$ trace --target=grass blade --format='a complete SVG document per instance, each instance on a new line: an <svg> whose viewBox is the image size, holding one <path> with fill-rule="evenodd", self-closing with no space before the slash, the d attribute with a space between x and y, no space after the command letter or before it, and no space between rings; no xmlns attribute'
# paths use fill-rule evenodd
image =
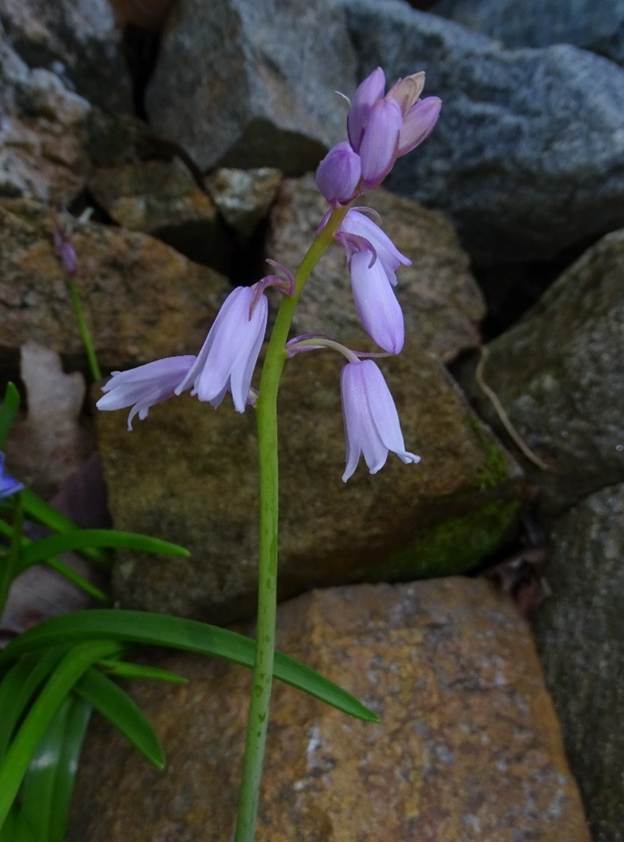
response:
<svg viewBox="0 0 624 842"><path fill-rule="evenodd" d="M91 707L85 700L73 695L70 700L70 707L67 717L61 754L59 758L49 828L49 839L45 842L65 842L69 820L69 812L75 781L78 763L92 711Z"/></svg>
<svg viewBox="0 0 624 842"><path fill-rule="evenodd" d="M13 640L0 655L0 666L14 658L26 653L57 644L65 644L86 639L110 639L133 643L150 644L224 658L248 667L253 666L255 655L255 644L253 640L232 631L196 621L147 612L99 609L92 609L50 619ZM274 675L281 680L356 718L376 722L379 718L349 693L303 664L277 651L275 659Z"/></svg>
<svg viewBox="0 0 624 842"><path fill-rule="evenodd" d="M151 553L181 557L189 557L189 551L180 546L166 541L135 533L123 532L112 530L81 529L69 531L44 538L25 547L21 554L21 570L42 562L51 557L66 551L79 551L87 548L100 547L133 549Z"/></svg>
<svg viewBox="0 0 624 842"><path fill-rule="evenodd" d="M159 769L163 769L165 764L165 756L159 741L151 725L132 698L114 682L95 668L90 668L75 687L76 692L106 718L152 763Z"/></svg>
<svg viewBox="0 0 624 842"><path fill-rule="evenodd" d="M33 755L65 698L76 683L94 662L102 658L110 657L119 651L119 646L111 641L99 640L79 644L65 654L52 673L46 684L31 707L0 763L0 825L4 822L11 808Z"/></svg>
<svg viewBox="0 0 624 842"><path fill-rule="evenodd" d="M107 674L122 678L131 679L153 680L162 681L175 684L188 684L188 679L184 677L165 669L119 660L103 660L98 663L98 667L104 670Z"/></svg>
<svg viewBox="0 0 624 842"><path fill-rule="evenodd" d="M25 488L22 492L22 498L25 514L29 517L38 521L55 532L61 533L76 530L76 524L49 504L33 491ZM108 567L107 558L105 552L96 548L83 548L79 553L95 563Z"/></svg>
<svg viewBox="0 0 624 842"><path fill-rule="evenodd" d="M19 409L20 403L20 395L14 383L8 381L5 391L4 399L0 405L0 450L4 447L5 442Z"/></svg>
<svg viewBox="0 0 624 842"><path fill-rule="evenodd" d="M5 822L0 827L0 842L36 842L35 837L26 820L20 810L14 807L9 814Z"/></svg>

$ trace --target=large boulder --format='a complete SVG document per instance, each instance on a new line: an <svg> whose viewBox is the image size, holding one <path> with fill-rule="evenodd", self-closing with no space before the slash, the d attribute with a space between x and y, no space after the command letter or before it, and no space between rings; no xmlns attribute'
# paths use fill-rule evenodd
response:
<svg viewBox="0 0 624 842"><path fill-rule="evenodd" d="M412 261L412 266L400 268L397 293L405 314L406 332L410 339L448 362L461 351L480 345L478 325L485 314L483 298L469 268L469 258L460 246L454 228L441 213L428 210L412 201L379 189L365 200L382 215L382 225L396 244ZM325 257L306 289L295 318L295 330L299 333L308 332L327 333L359 349L370 344L359 324L353 304L343 250L335 245ZM293 268L299 263L327 207L310 176L301 179L284 181L271 215L267 255Z"/></svg>
<svg viewBox="0 0 624 842"><path fill-rule="evenodd" d="M562 43L572 44L600 54L620 64L624 64L624 2L620 0L607 0L603 3L592 0L549 0L545 3L541 0L523 0L522 4L514 0L442 0L433 4L432 13L443 16L497 39L512 47L539 47Z"/></svg>
<svg viewBox="0 0 624 842"><path fill-rule="evenodd" d="M334 91L355 84L353 55L342 13L327 0L292 0L277 11L274 0L181 0L167 26L156 70L147 90L147 108L152 125L164 135L181 143L203 171L218 164L237 167L275 166L287 172L301 172L316 165L326 146L334 142L342 131L344 112Z"/></svg>
<svg viewBox="0 0 624 842"><path fill-rule="evenodd" d="M590 493L608 485L624 482L624 386L621 375L621 362L624 349L624 230L606 236L575 263L550 287L537 304L518 324L488 345L488 358L483 371L483 379L495 393L512 423L525 441L551 468L546 472L527 462L525 466L541 489L543 505L548 512L561 511ZM500 415L475 382L471 367L462 381L476 402L480 412L499 432L504 430Z"/></svg>
<svg viewBox="0 0 624 842"><path fill-rule="evenodd" d="M31 69L14 50L4 34L0 22L0 196L23 196L62 205L70 202L84 187L89 164L85 148L87 120L91 107L86 100L69 89L59 76L45 68Z"/></svg>
<svg viewBox="0 0 624 842"><path fill-rule="evenodd" d="M444 575L472 568L507 538L520 506L511 479L516 471L489 432L481 427L439 361L412 342L400 356L381 364L398 405L407 445L423 456L422 464L405 466L392 454L384 470L370 477L363 466L346 486L340 481L345 459L339 392L341 357L328 351L301 355L288 363L280 397L281 460L280 595L286 597L320 585ZM96 426L115 527L166 537L191 549L190 560L147 558L134 553L121 556L114 573L115 594L123 605L225 621L253 613L257 581L257 492L255 419L252 411L238 416L228 404L216 410L186 395L155 408L147 421L129 435L122 413L98 413Z"/></svg>
<svg viewBox="0 0 624 842"><path fill-rule="evenodd" d="M624 777L621 770L624 753L624 734L621 721L624 708L624 623L624 534L622 528L622 514L624 510L624 488L623 484L606 488L589 497L556 522L551 538L552 550L546 574L553 593L536 616L535 626L547 680L562 720L566 749L583 795L596 842L621 842L624 838Z"/></svg>
<svg viewBox="0 0 624 842"><path fill-rule="evenodd" d="M205 267L192 263L162 242L142 234L93 223L84 223L76 226L72 239L78 258L77 288L86 311L98 357L103 368L117 368L179 353L194 353L199 348L208 325L229 286L225 278ZM0 200L0 320L2 327L0 346L3 354L14 351L29 338L61 354L72 363L80 363L84 357L78 329L73 318L64 271L53 247L54 216L46 207L24 200Z"/></svg>
<svg viewBox="0 0 624 842"><path fill-rule="evenodd" d="M357 586L314 592L279 607L279 647L346 687L379 713L380 724L358 722L280 683L275 685L257 842L351 842L355 840L427 840L431 842L497 842L529 839L535 842L590 842L580 800L566 763L559 729L527 625L513 605L483 581L456 578L396 586ZM145 684L136 688L136 699L154 725L169 755L165 774L149 768L142 757L101 722L91 733L81 760L70 841L98 842L222 842L232 839L250 676L242 667L180 655L163 657L161 664L191 678L190 685L166 689Z"/></svg>
<svg viewBox="0 0 624 842"><path fill-rule="evenodd" d="M346 9L349 28L358 56L360 77L382 64L390 79L424 68L427 72L427 92L441 96L444 103L438 126L424 145L398 162L389 182L391 188L451 213L460 225L460 233L471 254L484 263L548 259L624 224L624 69L606 60L572 46L555 46L541 49L503 50L498 43L447 20L411 9L406 3L371 0L342 0L340 7Z"/></svg>
<svg viewBox="0 0 624 842"><path fill-rule="evenodd" d="M0 21L16 51L29 67L46 69L60 75L68 88L79 93L92 103L111 110L132 111L132 84L123 54L121 29L117 27L110 3L105 0L4 0L0 6Z"/></svg>

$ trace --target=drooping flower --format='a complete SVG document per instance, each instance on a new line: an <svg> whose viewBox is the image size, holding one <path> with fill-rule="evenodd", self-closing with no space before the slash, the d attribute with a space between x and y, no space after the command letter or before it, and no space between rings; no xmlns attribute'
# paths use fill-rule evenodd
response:
<svg viewBox="0 0 624 842"><path fill-rule="evenodd" d="M321 161L316 171L315 182L320 192L331 205L346 204L354 197L360 181L362 172L360 158L347 141L335 145Z"/></svg>
<svg viewBox="0 0 624 842"><path fill-rule="evenodd" d="M391 239L368 215L357 208L352 208L347 213L341 225L338 237L339 241L348 242L350 237L353 249L359 242L359 249L364 248L369 244L377 258L381 263L390 283L395 286L397 282L396 272L401 265L407 266L411 265L411 261L407 256L400 252ZM340 236L347 234L346 238Z"/></svg>
<svg viewBox="0 0 624 842"><path fill-rule="evenodd" d="M258 283L250 287L236 287L225 300L193 364L174 391L178 394L192 386L192 393L202 401L208 401L215 407L221 403L227 391L230 389L235 409L243 413L248 403L252 377L266 331L268 312L268 302L262 286L258 295Z"/></svg>
<svg viewBox="0 0 624 842"><path fill-rule="evenodd" d="M4 465L5 459L4 454L0 451L0 500L8 497L18 492L23 489L24 485L12 477L5 471Z"/></svg>
<svg viewBox="0 0 624 842"><path fill-rule="evenodd" d="M122 372L113 372L110 380L101 388L105 394L98 401L96 405L99 410L110 411L132 406L128 418L128 429L132 431L132 422L137 414L141 421L147 417L152 406L173 396L176 392L176 388L189 371L195 361L195 356L187 355L165 358Z"/></svg>
<svg viewBox="0 0 624 842"><path fill-rule="evenodd" d="M405 463L419 463L420 457L406 450L396 407L388 386L378 366L370 359L349 362L343 369L341 377L342 402L346 441L346 467L341 479L346 483L355 471L362 454L371 474L377 473L386 463L388 452L392 451Z"/></svg>

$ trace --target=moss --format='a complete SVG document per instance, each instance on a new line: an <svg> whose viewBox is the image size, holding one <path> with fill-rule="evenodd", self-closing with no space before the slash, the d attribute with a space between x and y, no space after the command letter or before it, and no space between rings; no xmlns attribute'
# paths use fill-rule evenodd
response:
<svg viewBox="0 0 624 842"><path fill-rule="evenodd" d="M383 564L378 567L379 580L400 580L459 574L472 569L493 552L508 538L516 523L520 508L519 501L506 499L489 502L476 511L446 519L424 531L414 544L395 553Z"/></svg>
<svg viewBox="0 0 624 842"><path fill-rule="evenodd" d="M469 416L468 421L473 433L484 456L484 463L477 473L476 478L479 489L485 490L499 487L509 477L510 469L509 458L503 449L478 419Z"/></svg>

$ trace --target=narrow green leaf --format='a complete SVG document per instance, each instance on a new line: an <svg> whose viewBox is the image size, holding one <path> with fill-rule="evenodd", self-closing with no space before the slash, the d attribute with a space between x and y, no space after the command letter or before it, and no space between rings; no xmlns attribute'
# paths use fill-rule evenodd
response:
<svg viewBox="0 0 624 842"><path fill-rule="evenodd" d="M19 409L20 403L20 394L13 382L8 382L5 391L4 399L0 405L0 450L4 447L5 442Z"/></svg>
<svg viewBox="0 0 624 842"><path fill-rule="evenodd" d="M25 548L21 554L21 570L42 562L51 557L66 551L79 550L90 547L127 548L151 553L182 557L189 557L190 553L185 548L162 540L139 534L112 530L76 529L66 532L50 536L37 541Z"/></svg>
<svg viewBox="0 0 624 842"><path fill-rule="evenodd" d="M64 652L63 647L54 647L19 659L7 672L0 683L0 710L2 714L0 718L0 759L5 752L15 728L28 706L33 696L59 662Z"/></svg>
<svg viewBox="0 0 624 842"><path fill-rule="evenodd" d="M33 491L26 488L22 493L22 499L26 515L38 521L52 530L60 533L77 530L76 524L49 504ZM83 548L79 553L95 563L108 567L109 566L106 554L103 550L95 548Z"/></svg>
<svg viewBox="0 0 624 842"><path fill-rule="evenodd" d="M163 681L175 684L184 684L188 683L188 679L184 677L165 669L119 660L103 660L98 663L98 667L104 670L106 673L117 677L131 679L139 679Z"/></svg>
<svg viewBox="0 0 624 842"><path fill-rule="evenodd" d="M163 769L165 764L164 752L149 722L131 697L114 682L95 668L90 668L75 687L75 691L106 718L151 762L159 769Z"/></svg>
<svg viewBox="0 0 624 842"><path fill-rule="evenodd" d="M0 828L0 842L36 842L34 834L20 810L15 806L8 815L4 823Z"/></svg>
<svg viewBox="0 0 624 842"><path fill-rule="evenodd" d="M119 646L111 641L99 640L79 644L65 654L26 715L6 753L0 762L0 825L4 822L14 801L32 757L63 701L76 683L93 663L102 658L110 657L119 651Z"/></svg>
<svg viewBox="0 0 624 842"><path fill-rule="evenodd" d="M13 640L0 655L0 666L14 658L26 653L57 644L67 644L78 640L103 638L145 644L150 644L225 658L248 667L254 666L255 644L253 640L229 630L196 621L147 612L99 609L92 609L50 619ZM274 673L277 678L302 690L356 718L376 722L379 718L349 693L308 667L291 658L276 651Z"/></svg>
<svg viewBox="0 0 624 842"><path fill-rule="evenodd" d="M49 829L52 812L58 766L61 756L66 726L71 700L66 696L33 754L22 784L19 798L22 814L33 831L36 842L50 842Z"/></svg>
<svg viewBox="0 0 624 842"><path fill-rule="evenodd" d="M84 700L74 695L70 698L70 707L67 717L61 754L58 763L49 829L49 839L45 842L66 842L67 830L69 822L69 813L79 759L93 708Z"/></svg>

